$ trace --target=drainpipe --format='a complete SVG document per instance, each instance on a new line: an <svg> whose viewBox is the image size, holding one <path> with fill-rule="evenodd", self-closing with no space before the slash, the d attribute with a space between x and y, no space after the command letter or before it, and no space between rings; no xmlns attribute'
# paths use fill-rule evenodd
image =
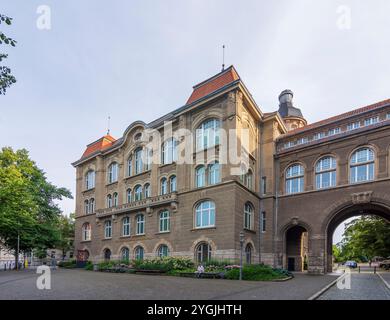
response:
<svg viewBox="0 0 390 320"><path fill-rule="evenodd" d="M274 258L274 265L278 267L278 260L279 252L276 251L277 247L276 242L277 236L278 218L279 198L279 184L280 186L279 179L279 171L280 173L279 159L275 157L274 158L274 164L275 162L274 173L275 188L274 192L275 196L274 218L274 222L273 251L275 255ZM276 149L275 147L275 151L276 153ZM283 265L283 260L282 263Z"/></svg>

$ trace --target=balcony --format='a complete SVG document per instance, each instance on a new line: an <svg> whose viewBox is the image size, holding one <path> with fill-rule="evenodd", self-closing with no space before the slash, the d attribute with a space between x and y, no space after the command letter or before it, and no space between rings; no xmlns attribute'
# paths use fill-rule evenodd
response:
<svg viewBox="0 0 390 320"><path fill-rule="evenodd" d="M130 203L126 203L115 207L107 208L96 210L96 217L101 218L128 212L136 211L141 210L146 210L147 213L151 213L153 208L156 207L168 204L170 205L172 210L176 211L177 207L178 199L177 193L170 193L172 194L162 195L145 199L138 201L134 201Z"/></svg>

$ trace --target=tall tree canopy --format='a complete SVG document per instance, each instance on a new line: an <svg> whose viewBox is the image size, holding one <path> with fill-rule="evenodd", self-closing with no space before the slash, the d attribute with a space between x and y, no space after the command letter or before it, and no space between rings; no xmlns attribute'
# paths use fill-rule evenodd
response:
<svg viewBox="0 0 390 320"><path fill-rule="evenodd" d="M11 74L11 70L9 67L0 65L0 95L6 93L7 88L9 88L12 84L16 82L16 81L15 77ZM15 48L16 43L17 42L13 39L6 36L0 29L0 45L10 45ZM2 14L0 14L0 26L2 27L5 25L11 25L13 19ZM2 61L8 57L8 54L5 54L0 52L0 63L2 63Z"/></svg>
<svg viewBox="0 0 390 320"><path fill-rule="evenodd" d="M59 188L48 182L44 173L29 157L28 153L25 149L14 151L12 148L6 147L0 151L0 241L7 247L16 251L18 234L20 238L20 250L27 251L32 249L45 250L46 248L55 247L61 239L61 232L59 226L61 217L61 210L55 202L64 198L72 198L70 191L64 188Z"/></svg>

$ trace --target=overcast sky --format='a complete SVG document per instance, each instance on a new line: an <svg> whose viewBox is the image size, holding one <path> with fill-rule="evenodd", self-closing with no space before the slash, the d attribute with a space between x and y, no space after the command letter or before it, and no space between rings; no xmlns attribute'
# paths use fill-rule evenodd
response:
<svg viewBox="0 0 390 320"><path fill-rule="evenodd" d="M1 0L0 12L13 18L13 25L9 27L1 26L1 30L18 41L17 48L0 47L1 51L9 53L7 61L18 81L0 100L0 145L28 149L33 159L45 170L50 181L75 191L75 169L69 164L79 158L88 144L106 133L107 117L111 115L111 134L117 138L121 136L128 125L136 120L151 121L183 105L189 96L193 85L220 71L222 62L221 45L226 44L226 65L233 64L264 113L278 109L278 94L287 87L294 91L296 104L310 123L362 106L390 98L390 18L390 0L367 1L305 0L250 1L210 0L168 0L112 1L88 0L44 0ZM51 9L51 30L37 28L38 8L45 4ZM68 200L60 203L66 215L74 210L74 201Z"/></svg>

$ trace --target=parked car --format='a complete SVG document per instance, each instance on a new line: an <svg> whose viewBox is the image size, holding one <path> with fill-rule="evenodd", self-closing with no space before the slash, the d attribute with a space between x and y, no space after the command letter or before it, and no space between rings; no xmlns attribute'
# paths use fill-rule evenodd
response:
<svg viewBox="0 0 390 320"><path fill-rule="evenodd" d="M379 268L382 268L386 270L390 270L390 259L388 260L384 260L379 263Z"/></svg>
<svg viewBox="0 0 390 320"><path fill-rule="evenodd" d="M350 268L353 268L354 269L358 267L358 266L357 262L353 261L347 261L344 265Z"/></svg>

